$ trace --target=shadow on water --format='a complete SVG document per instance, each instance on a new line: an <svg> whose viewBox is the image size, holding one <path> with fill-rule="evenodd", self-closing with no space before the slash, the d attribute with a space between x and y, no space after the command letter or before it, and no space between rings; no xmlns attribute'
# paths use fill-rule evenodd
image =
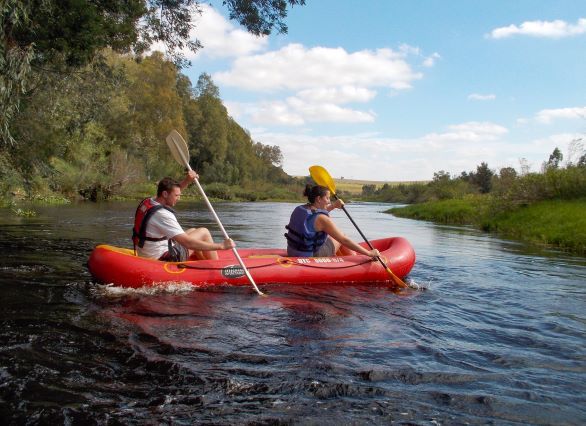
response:
<svg viewBox="0 0 586 426"><path fill-rule="evenodd" d="M0 416L6 423L143 424L237 424L336 424L454 424L583 424L586 420L583 397L585 373L585 305L586 259L553 252L530 250L518 243L496 239L471 229L446 227L400 219L380 213L389 206L369 203L347 205L367 236L403 235L413 243L419 259L409 279L424 285L429 290L393 292L382 286L266 286L269 297L258 297L250 288L199 289L180 283L157 289L122 290L93 283L84 265L95 243L127 245L134 203L106 203L42 208L35 218L13 218L8 211L0 210L0 295ZM226 228L241 247L283 246L283 223L294 205L271 203L217 204L216 208ZM187 226L215 226L201 204L185 203L180 206L179 220ZM355 241L361 238L337 212L334 218Z"/></svg>

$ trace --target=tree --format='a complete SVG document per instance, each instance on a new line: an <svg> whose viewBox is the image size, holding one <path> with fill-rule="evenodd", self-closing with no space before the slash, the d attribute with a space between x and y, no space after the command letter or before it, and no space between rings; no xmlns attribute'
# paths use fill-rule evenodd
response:
<svg viewBox="0 0 586 426"><path fill-rule="evenodd" d="M517 171L512 167L505 167L500 169L499 173L499 177L501 180L510 182L517 178Z"/></svg>
<svg viewBox="0 0 586 426"><path fill-rule="evenodd" d="M477 169L471 180L475 184L480 188L480 193L486 193L490 192L492 185L492 178L494 175L494 171L490 170L487 163L483 162L477 167Z"/></svg>
<svg viewBox="0 0 586 426"><path fill-rule="evenodd" d="M287 27L283 21L287 15L287 3L292 7L296 5L304 5L306 0L224 0L223 4L228 6L230 13L230 19L235 19L250 32L256 35L269 35L276 25L279 33L287 33Z"/></svg>
<svg viewBox="0 0 586 426"><path fill-rule="evenodd" d="M434 172L433 177L433 182L438 182L436 183L442 182L446 182L450 180L451 178L450 173L443 170L441 170L437 172Z"/></svg>
<svg viewBox="0 0 586 426"><path fill-rule="evenodd" d="M518 177L517 171L511 167L505 167L500 169L498 176L494 178L494 184L492 190L498 194L505 194L510 191L516 181L517 181Z"/></svg>
<svg viewBox="0 0 586 426"><path fill-rule="evenodd" d="M192 166L203 174L209 176L210 174L217 175L217 170L214 170L214 165L218 165L225 160L228 147L228 131L229 123L227 111L222 102L219 96L219 89L213 82L211 78L208 74L202 73L198 79L194 92L201 115L201 119L196 123L191 123L189 127L190 131L189 138L190 147L193 147L192 162Z"/></svg>
<svg viewBox="0 0 586 426"><path fill-rule="evenodd" d="M170 129L176 129L181 133L185 134L185 127L183 122L182 101L177 91L177 82L178 74L176 66L172 63L165 60L160 52L156 52L138 64L132 61L127 61L126 66L129 83L126 95L129 102L129 108L132 113L128 115L128 123L132 128L132 133L128 150L133 156L142 159L146 165L147 177L153 178L165 173L166 165L161 159L167 159L167 147L159 142L164 140Z"/></svg>
<svg viewBox="0 0 586 426"><path fill-rule="evenodd" d="M155 42L161 42L166 45L168 53L179 67L188 63L181 52L184 46L195 52L202 45L189 39L193 28L192 11L201 12L199 6L204 0L128 0L122 1L100 0L3 0L0 4L0 21L2 25L0 63L7 72L3 72L0 82L1 86L0 132L1 140L5 144L15 142L10 133L10 123L19 106L21 96L27 92L36 72L66 72L87 65L105 48L110 48L117 52L142 54ZM286 32L287 28L283 21L287 15L287 6L304 5L305 0L226 0L222 2L229 10L231 19L237 19L250 33L267 35L276 27L279 32Z"/></svg>
<svg viewBox="0 0 586 426"><path fill-rule="evenodd" d="M551 168L555 169L559 168L560 163L563 159L563 155L557 146L550 155L548 161L546 165L547 168Z"/></svg>
<svg viewBox="0 0 586 426"><path fill-rule="evenodd" d="M255 153L257 156L268 164L271 164L279 168L282 165L283 157L279 146L275 145L271 146L269 145L265 145L259 142L254 144Z"/></svg>
<svg viewBox="0 0 586 426"><path fill-rule="evenodd" d="M519 159L520 166L521 172L521 176L525 176L529 174L531 167L531 165L525 157Z"/></svg>
<svg viewBox="0 0 586 426"><path fill-rule="evenodd" d="M362 195L365 196L371 196L375 194L376 192L376 185L374 184L367 184L362 186Z"/></svg>
<svg viewBox="0 0 586 426"><path fill-rule="evenodd" d="M576 138L571 141L568 146L566 162L568 166L576 165L580 160L580 158L586 155L586 151L584 149L583 138L579 137L581 138Z"/></svg>

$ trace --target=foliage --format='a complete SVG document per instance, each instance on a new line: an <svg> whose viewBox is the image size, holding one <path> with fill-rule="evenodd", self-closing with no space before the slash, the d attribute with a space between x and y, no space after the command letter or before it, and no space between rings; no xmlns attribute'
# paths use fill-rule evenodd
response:
<svg viewBox="0 0 586 426"><path fill-rule="evenodd" d="M434 190L435 194L427 195L426 202L397 209L391 209L392 213L399 216L450 224L470 224L484 230L536 243L559 247L578 253L586 253L586 168L579 160L585 155L582 146L574 144L572 148L575 152L569 158L579 158L577 162L569 161L562 167L563 154L556 147L541 173L530 173L526 171L520 175L510 167L501 169L498 175L485 172L489 168L483 163L477 169L476 175L464 173L458 178L452 179L443 172L436 173L434 181L427 185L426 191ZM473 181L478 182L478 176L491 176L491 184L489 193L484 193L481 187L480 194L432 201L441 188L440 194L446 194L446 188L452 188L465 182L471 185Z"/></svg>
<svg viewBox="0 0 586 426"><path fill-rule="evenodd" d="M586 198L582 198L570 200L548 200L526 205L519 205L507 211L495 212L489 196L483 195L465 198L467 199L437 201L391 209L388 212L401 217L432 221L447 224L470 224L486 231L499 233L501 235L539 244L557 247L579 254L586 254L586 216L584 212L586 208Z"/></svg>
<svg viewBox="0 0 586 426"><path fill-rule="evenodd" d="M586 205L586 198L570 200L555 200L541 201L528 206L523 206L505 214L485 216L482 221L482 228L488 231L501 233L508 236L546 245L560 247L578 253L586 254Z"/></svg>
<svg viewBox="0 0 586 426"><path fill-rule="evenodd" d="M3 0L0 4L0 22L2 23L0 65L3 70L0 89L2 103L0 129L1 142L8 144L17 141L10 132L10 124L19 108L21 97L30 91L32 82L38 79L46 72L58 72L65 77L95 61L104 49L108 48L120 53L143 54L155 42L165 44L168 56L180 67L188 64L182 52L184 48L195 52L202 45L198 40L190 41L191 31L195 27L191 14L200 12L201 0L136 0L114 1L76 0ZM304 5L304 0L232 0L222 2L229 10L231 19L236 19L249 31L255 34L269 34L275 27L281 32L286 32L287 28L283 21L287 15L287 6Z"/></svg>
<svg viewBox="0 0 586 426"><path fill-rule="evenodd" d="M490 192L492 187L492 179L495 174L490 168L489 170L488 163L482 162L477 168L476 173L470 175L471 182L479 187L481 193L485 194Z"/></svg>
<svg viewBox="0 0 586 426"><path fill-rule="evenodd" d="M187 77L179 73L178 68L159 53L155 53L139 62L111 51L104 51L102 58L66 78L60 74L48 73L43 77L44 83L26 97L11 130L22 143L0 147L0 162L3 166L0 175L0 196L19 190L30 198L53 191L72 197L99 200L136 192L125 187L136 188L141 181L154 182L163 176L179 174L177 165L170 155L164 140L170 129L176 129L185 136L190 148L191 164L200 174L204 183L220 183L226 186L254 187L257 182L271 182L275 185L288 185L293 181L280 167L282 156L279 148L257 142L229 116L219 97L219 91L208 74L201 74L195 90ZM230 199L235 195L220 191L217 198ZM258 199L262 196L253 191L246 199Z"/></svg>
<svg viewBox="0 0 586 426"><path fill-rule="evenodd" d="M19 109L19 97L28 90L32 79L30 74L34 51L33 46L16 43L12 40L12 32L20 30L29 24L30 9L26 3L19 0L3 0L0 7L0 27L3 29L0 42L1 49L0 56L0 100L0 146L15 143L14 139L10 133L10 125L11 121Z"/></svg>
<svg viewBox="0 0 586 426"><path fill-rule="evenodd" d="M242 25L248 29L248 31L256 35L267 35L271 33L275 25L280 33L287 33L287 27L283 21L287 14L287 3L292 6L305 4L305 0L260 0L254 1L228 0L224 0L223 4L228 6L230 13L230 19L235 19Z"/></svg>
<svg viewBox="0 0 586 426"><path fill-rule="evenodd" d="M12 164L7 154L0 151L0 194L15 194L19 190L22 185L23 179L19 172L15 168Z"/></svg>
<svg viewBox="0 0 586 426"><path fill-rule="evenodd" d="M557 146L553 151L551 155L549 157L547 164L547 168L552 168L557 169L560 165L563 159L563 155Z"/></svg>
<svg viewBox="0 0 586 426"><path fill-rule="evenodd" d="M487 207L484 200L478 196L473 196L465 199L456 199L433 201L415 205L407 206L403 208L394 208L389 210L389 212L404 217L421 220L432 221L447 224L467 224L474 223L479 216L480 212L486 211Z"/></svg>
<svg viewBox="0 0 586 426"><path fill-rule="evenodd" d="M376 185L374 184L367 184L362 186L362 195L367 197L370 196L374 195L376 192Z"/></svg>
<svg viewBox="0 0 586 426"><path fill-rule="evenodd" d="M372 200L405 203L419 203L437 200L463 199L475 194L487 194L495 212L506 211L519 205L533 203L541 200L558 199L574 199L586 196L586 161L582 161L586 153L579 139L570 144L571 154L563 167L562 161L564 157L558 148L554 149L541 173L529 173L526 169L520 175L511 167L504 167L497 174L489 168L487 163L483 162L478 166L475 172L462 172L460 176L454 177L442 170L435 173L432 181L426 184L415 183L394 186L384 185L380 189L367 188L362 194Z"/></svg>
<svg viewBox="0 0 586 426"><path fill-rule="evenodd" d="M223 200L231 200L235 197L233 193L229 186L224 183L211 183L213 184L206 185L204 189L208 197L216 198Z"/></svg>

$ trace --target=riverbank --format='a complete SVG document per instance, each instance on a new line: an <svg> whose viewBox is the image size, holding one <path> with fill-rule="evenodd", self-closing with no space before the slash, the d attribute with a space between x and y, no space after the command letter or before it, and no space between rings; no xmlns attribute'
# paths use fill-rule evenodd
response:
<svg viewBox="0 0 586 426"><path fill-rule="evenodd" d="M48 190L29 193L22 191L16 191L9 194L0 195L0 208L9 208L17 215L21 216L34 215L34 206L41 205L69 204L73 202L128 201L137 201L153 195L156 191L156 184L143 182L126 186L111 194L106 194L99 191L91 197L85 197L78 194L62 194ZM295 181L290 184L272 184L264 182L259 182L253 186L228 185L221 183L202 184L206 196L212 203L225 202L303 202L304 198L302 196L303 188L301 184ZM203 201L202 197L195 185L191 185L182 192L182 199L188 201Z"/></svg>
<svg viewBox="0 0 586 426"><path fill-rule="evenodd" d="M488 232L497 234L509 238L517 239L535 244L550 246L581 255L586 255L586 199L568 200L549 200L500 211L498 204L487 197L475 197L467 199L458 199L438 201L410 205L405 207L391 209L386 212L399 217L430 221L437 223L461 225L471 225Z"/></svg>

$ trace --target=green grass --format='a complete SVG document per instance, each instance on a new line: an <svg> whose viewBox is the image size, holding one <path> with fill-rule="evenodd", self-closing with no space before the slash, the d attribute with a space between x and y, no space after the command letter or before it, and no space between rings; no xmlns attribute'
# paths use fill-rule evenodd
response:
<svg viewBox="0 0 586 426"><path fill-rule="evenodd" d="M586 199L568 200L551 200L538 202L495 214L496 207L488 196L479 196L460 200L448 200L411 205L403 208L393 208L386 212L402 217L429 221L447 224L469 224L489 232L497 233L503 236L521 240L536 244L557 247L578 254L586 255Z"/></svg>
<svg viewBox="0 0 586 426"><path fill-rule="evenodd" d="M482 225L485 230L536 243L563 248L575 253L586 254L586 200L555 200L543 201L519 208L507 214L500 214L492 218L485 218Z"/></svg>
<svg viewBox="0 0 586 426"><path fill-rule="evenodd" d="M467 199L456 199L437 201L411 205L401 208L393 208L386 211L400 217L429 221L446 224L474 224L477 219L480 212L484 212L487 208L485 202L478 197Z"/></svg>

